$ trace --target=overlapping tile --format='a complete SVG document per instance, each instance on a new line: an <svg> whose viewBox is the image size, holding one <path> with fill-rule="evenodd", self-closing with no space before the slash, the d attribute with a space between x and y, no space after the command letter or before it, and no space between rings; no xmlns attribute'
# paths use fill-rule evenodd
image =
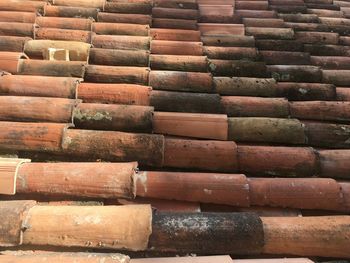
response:
<svg viewBox="0 0 350 263"><path fill-rule="evenodd" d="M33 185L21 184L17 186L18 193L31 194L35 192L48 197L56 194L73 195L79 198L107 198L106 203L114 204L111 199L133 197L134 193L145 197L249 207L283 207L314 210L333 210L340 214L349 213L349 183L327 178L348 179L350 172L348 165L350 143L349 102L349 3L345 1L281 0L258 1L206 0L134 0L97 0L20 1L0 1L0 70L1 118L0 150L17 153L20 157L33 156L32 170L21 175L18 184L28 180ZM339 230L348 224L347 217L291 218L263 218L264 248L253 247L262 241L255 235L227 237L227 229L210 220L232 224L235 215L227 214L227 220L222 214L175 215L154 216L158 236L150 238L153 249L162 251L219 253L248 254L260 252L304 256L348 257L347 232ZM127 171L138 174L139 190L133 189L129 180L106 187L127 164L106 164L101 171L97 163L82 164L64 163L50 166L35 160L60 160L61 156L70 161L138 161L142 172L137 173L136 166ZM66 239L43 240L35 232L27 241L36 245L66 245ZM201 232L199 246L189 236L204 227L204 221L210 225L207 232ZM180 224L192 220L199 223L197 230ZM324 251L324 240L331 240L333 245ZM62 207L62 217L72 213ZM100 248L97 238L91 246ZM165 226L164 218L175 224ZM231 232L244 230L232 226ZM253 222L242 216L241 222ZM266 176L271 178L256 178L251 176ZM272 178L276 177L305 177L303 178ZM287 230L281 226L291 225ZM40 212L46 209L34 208Z"/></svg>

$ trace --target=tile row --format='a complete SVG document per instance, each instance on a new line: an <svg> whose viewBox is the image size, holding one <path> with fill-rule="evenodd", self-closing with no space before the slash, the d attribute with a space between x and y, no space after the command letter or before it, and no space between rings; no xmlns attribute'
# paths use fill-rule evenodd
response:
<svg viewBox="0 0 350 263"><path fill-rule="evenodd" d="M185 201L192 202L226 205L237 207L272 207L350 212L350 182L338 182L333 179L325 178L248 178L242 174L228 174L150 171L139 171L136 163L32 163L26 159L13 159L1 158L1 184L0 193L10 195L18 194L33 195L40 195L50 197L58 196L66 198L74 197L81 198L116 199L133 199L137 196L144 198ZM329 166L329 160L322 158L322 166ZM321 155L327 157L326 153Z"/></svg>
<svg viewBox="0 0 350 263"><path fill-rule="evenodd" d="M250 255L258 254L262 252L266 254L281 254L313 256L342 257L347 258L349 216L301 217L260 217L253 213L170 213L152 212L150 205L98 206L59 206L39 205L34 201L2 201L0 205L3 227L7 233L0 238L0 244L8 246L31 245L39 248L46 245L61 247L73 247L103 249L115 249L133 251L152 251L185 253L189 252L217 254ZM327 251L323 248L327 244Z"/></svg>

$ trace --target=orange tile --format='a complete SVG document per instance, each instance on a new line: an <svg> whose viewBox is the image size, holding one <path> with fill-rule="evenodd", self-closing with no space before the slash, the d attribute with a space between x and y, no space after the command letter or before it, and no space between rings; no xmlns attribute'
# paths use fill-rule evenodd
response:
<svg viewBox="0 0 350 263"><path fill-rule="evenodd" d="M151 88L147 86L138 85L134 84L109 84L87 83L79 83L77 92L78 98L83 100L84 102L95 103L119 104L136 105L150 105L150 96Z"/></svg>
<svg viewBox="0 0 350 263"><path fill-rule="evenodd" d="M155 112L153 119L153 131L156 133L179 136L200 138L222 140L227 140L228 123L226 115L208 114L182 113L170 112Z"/></svg>
<svg viewBox="0 0 350 263"><path fill-rule="evenodd" d="M316 154L312 148L294 147L284 147L262 146L251 146L239 145L238 148L239 163L241 172L254 175L280 176L285 177L289 176L296 177L309 177L315 174L317 165Z"/></svg>
<svg viewBox="0 0 350 263"><path fill-rule="evenodd" d="M237 153L237 145L233 142L208 141L177 139L166 138L165 143L164 166L178 168L193 168L210 171L233 172L238 170Z"/></svg>
<svg viewBox="0 0 350 263"><path fill-rule="evenodd" d="M207 257L184 257L164 258L155 258L133 259L129 262L134 263L210 263L214 262L219 263L231 263L233 262L229 256L209 256Z"/></svg>
<svg viewBox="0 0 350 263"><path fill-rule="evenodd" d="M245 207L250 205L249 198L249 188L245 176L240 174L226 174L204 173L161 172L153 172L150 171L138 173L135 178L136 186L136 195L138 196L162 199L207 203L226 204L234 206L241 206Z"/></svg>

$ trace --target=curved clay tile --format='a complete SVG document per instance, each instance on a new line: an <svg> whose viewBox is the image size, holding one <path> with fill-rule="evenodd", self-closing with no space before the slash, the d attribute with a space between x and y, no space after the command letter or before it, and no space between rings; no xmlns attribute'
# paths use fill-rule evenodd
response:
<svg viewBox="0 0 350 263"><path fill-rule="evenodd" d="M74 262L79 263L98 263L102 261L106 263L129 263L129 257L121 254L115 253L81 253L77 252L73 253L65 252L47 252L49 253L41 252L23 252L3 251L0 255L0 260L4 263L16 262L17 263L36 263L55 262L70 263Z"/></svg>
<svg viewBox="0 0 350 263"><path fill-rule="evenodd" d="M86 61L87 63L89 57L89 53L91 45L87 43L74 41L64 41L56 40L58 41L50 40L29 40L24 46L24 51L30 58L37 59L42 59L45 51L46 51L50 48L61 49L69 50L69 57L70 61Z"/></svg>

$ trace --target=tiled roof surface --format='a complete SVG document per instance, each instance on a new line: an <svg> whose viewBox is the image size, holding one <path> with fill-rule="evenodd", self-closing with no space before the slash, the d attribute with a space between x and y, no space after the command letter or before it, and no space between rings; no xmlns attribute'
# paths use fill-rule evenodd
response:
<svg viewBox="0 0 350 263"><path fill-rule="evenodd" d="M149 262L220 263L306 263L350 259L350 0L106 0L0 0L0 162L0 262L129 263ZM168 257L177 255L197 257Z"/></svg>

